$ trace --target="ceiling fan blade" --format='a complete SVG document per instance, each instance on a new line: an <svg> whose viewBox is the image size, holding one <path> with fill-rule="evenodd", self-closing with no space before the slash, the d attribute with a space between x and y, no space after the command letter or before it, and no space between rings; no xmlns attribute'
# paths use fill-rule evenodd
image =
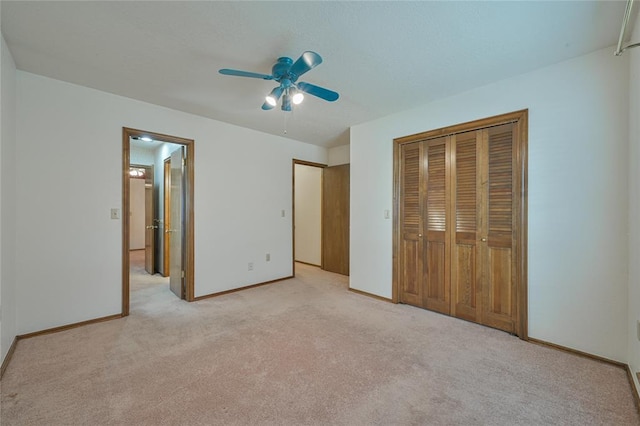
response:
<svg viewBox="0 0 640 426"><path fill-rule="evenodd" d="M296 78L302 75L313 68L322 63L322 59L320 55L314 52L310 51L305 51L296 61L289 70L289 73L295 75Z"/></svg>
<svg viewBox="0 0 640 426"><path fill-rule="evenodd" d="M325 88L308 83L304 82L298 82L297 85L298 89L309 94L320 98L330 102L336 101L339 97L338 93Z"/></svg>
<svg viewBox="0 0 640 426"><path fill-rule="evenodd" d="M271 75L257 73L245 71L230 69L219 69L219 73L224 75L244 77L264 79L265 80L273 80L273 76Z"/></svg>

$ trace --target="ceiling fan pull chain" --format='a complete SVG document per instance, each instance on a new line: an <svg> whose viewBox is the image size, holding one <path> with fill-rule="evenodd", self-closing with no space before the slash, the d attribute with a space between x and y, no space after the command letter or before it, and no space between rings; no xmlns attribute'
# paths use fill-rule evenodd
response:
<svg viewBox="0 0 640 426"><path fill-rule="evenodd" d="M287 132L288 116L288 115L290 115L285 112L284 117L284 132L283 132L286 136Z"/></svg>

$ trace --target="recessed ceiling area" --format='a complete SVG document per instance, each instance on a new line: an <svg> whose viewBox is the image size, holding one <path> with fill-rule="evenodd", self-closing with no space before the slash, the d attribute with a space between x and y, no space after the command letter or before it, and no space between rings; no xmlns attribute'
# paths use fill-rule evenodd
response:
<svg viewBox="0 0 640 426"><path fill-rule="evenodd" d="M54 1L2 1L2 31L18 69L257 130L327 147L349 143L349 127L616 44L626 1L396 2L243 2ZM298 57L307 49L319 53L325 61L304 80L340 92L340 99L330 103L309 96L289 114L277 108L266 112L260 108L274 83L257 79L230 78L217 73L223 67L269 74L278 56Z"/></svg>

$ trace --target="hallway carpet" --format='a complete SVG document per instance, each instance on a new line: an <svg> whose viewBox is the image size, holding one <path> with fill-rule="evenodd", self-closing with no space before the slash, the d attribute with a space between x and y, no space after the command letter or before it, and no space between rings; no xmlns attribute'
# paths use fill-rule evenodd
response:
<svg viewBox="0 0 640 426"><path fill-rule="evenodd" d="M394 305L347 291L347 278L305 265L296 265L297 278L193 303L178 300L163 283L138 286L132 295L132 309L129 317L20 341L1 384L1 425L482 425L639 425L640 420L624 369L523 341L502 332L405 305Z"/></svg>

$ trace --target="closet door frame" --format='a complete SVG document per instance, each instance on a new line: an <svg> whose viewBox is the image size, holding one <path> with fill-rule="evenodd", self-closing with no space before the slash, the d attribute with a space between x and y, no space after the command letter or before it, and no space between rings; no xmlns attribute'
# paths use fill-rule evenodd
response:
<svg viewBox="0 0 640 426"><path fill-rule="evenodd" d="M405 144L420 142L436 138L510 123L514 123L514 149L515 163L518 170L513 188L518 190L516 208L513 213L516 224L514 228L514 238L516 242L514 249L517 267L515 275L516 279L516 305L515 334L524 340L528 340L528 302L527 231L527 210L528 142L528 109L526 109L446 127L394 139L394 152L393 165L394 171L393 194L393 274L392 297L393 303L399 303L399 294L400 276L402 272L399 253L401 237L399 215L401 207L399 198L401 177L400 153L401 146Z"/></svg>

